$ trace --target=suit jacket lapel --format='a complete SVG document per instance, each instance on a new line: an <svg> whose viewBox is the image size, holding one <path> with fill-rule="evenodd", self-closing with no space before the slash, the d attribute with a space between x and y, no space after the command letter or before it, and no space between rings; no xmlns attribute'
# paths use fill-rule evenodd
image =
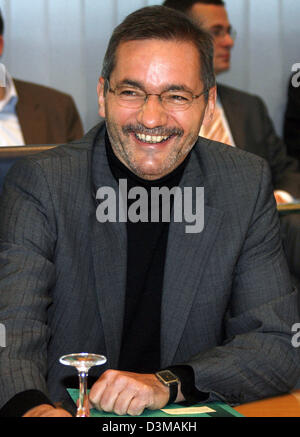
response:
<svg viewBox="0 0 300 437"><path fill-rule="evenodd" d="M110 368L116 368L118 361L121 343L122 335L125 295L127 252L127 236L125 223L111 222L101 223L96 220L96 208L92 220L92 245L95 277L96 279L96 289L100 314L103 326L106 344L106 351ZM92 161L92 170L95 194L99 187L112 187L117 194L118 192L118 185L111 173L106 156L103 128L99 138L95 144Z"/></svg>
<svg viewBox="0 0 300 437"><path fill-rule="evenodd" d="M222 221L223 212L208 206L209 194L205 189L201 169L193 152L180 184L181 187L199 187L204 186L205 205L204 210L204 228L202 232L198 233L186 233L185 227L187 223L170 223L165 270L162 306L161 349L161 366L165 367L171 364L175 355L187 321L195 295L199 291L205 293L205 285L201 288L201 279L206 265L206 261L210 255Z"/></svg>
<svg viewBox="0 0 300 437"><path fill-rule="evenodd" d="M244 149L247 143L245 135L246 131L244 126L241 122L243 119L240 112L241 108L240 102L237 102L233 95L226 86L218 84L218 94L220 98L228 123L236 146Z"/></svg>

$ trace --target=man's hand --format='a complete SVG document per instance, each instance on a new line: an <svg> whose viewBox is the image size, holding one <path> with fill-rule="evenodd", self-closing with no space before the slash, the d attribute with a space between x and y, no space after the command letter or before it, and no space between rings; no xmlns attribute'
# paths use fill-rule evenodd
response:
<svg viewBox="0 0 300 437"><path fill-rule="evenodd" d="M56 408L50 405L46 404L42 404L31 409L22 416L23 417L72 417L70 413L65 410L61 408Z"/></svg>
<svg viewBox="0 0 300 437"><path fill-rule="evenodd" d="M130 372L111 370L106 370L92 387L89 396L91 407L108 412L113 412L119 415L140 415L146 407L152 410L159 409L165 406L169 399L169 388L161 383L154 374L139 374Z"/></svg>
<svg viewBox="0 0 300 437"><path fill-rule="evenodd" d="M287 192L282 190L275 190L274 193L274 195L277 205L280 204L282 204L289 203L293 201L293 197Z"/></svg>

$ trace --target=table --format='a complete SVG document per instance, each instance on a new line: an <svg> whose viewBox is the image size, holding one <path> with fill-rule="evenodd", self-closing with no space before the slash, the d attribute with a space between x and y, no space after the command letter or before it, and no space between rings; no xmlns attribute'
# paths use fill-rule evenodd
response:
<svg viewBox="0 0 300 437"><path fill-rule="evenodd" d="M297 200L296 202L283 204L279 204L277 205L277 209L280 215L280 216L290 214L300 213L300 201Z"/></svg>
<svg viewBox="0 0 300 437"><path fill-rule="evenodd" d="M300 389L291 391L291 393L271 398L269 398L249 403L234 407L234 409L243 415L247 417L300 417Z"/></svg>

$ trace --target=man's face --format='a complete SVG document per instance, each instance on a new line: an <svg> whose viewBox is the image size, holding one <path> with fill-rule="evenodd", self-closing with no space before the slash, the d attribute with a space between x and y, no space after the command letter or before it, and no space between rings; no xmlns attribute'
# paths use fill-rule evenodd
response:
<svg viewBox="0 0 300 437"><path fill-rule="evenodd" d="M209 5L199 3L195 3L189 12L189 15L200 24L202 24L207 30L211 32L214 37L214 64L215 74L218 74L227 71L230 67L231 50L234 44L234 41L229 33L231 26L229 22L227 12L223 6Z"/></svg>
<svg viewBox="0 0 300 437"><path fill-rule="evenodd" d="M181 163L189 152L198 138L199 131L204 117L209 119L214 109L215 93L214 87L210 92L209 104L206 106L205 95L193 100L192 104L188 109L178 112L165 109L157 96L151 95L143 105L137 109L121 106L117 96L109 91L104 95L104 79L100 78L98 86L99 106L99 113L101 117L105 117L109 136L114 153L126 167L139 176L145 179L152 180L160 178L169 173ZM139 41L131 41L123 43L119 46L116 55L116 65L110 77L109 83L111 90L124 85L129 87L130 91L141 90L147 93L159 94L169 90L184 90L189 91L194 95L200 94L203 90L199 57L198 51L192 43L168 41L151 39Z"/></svg>

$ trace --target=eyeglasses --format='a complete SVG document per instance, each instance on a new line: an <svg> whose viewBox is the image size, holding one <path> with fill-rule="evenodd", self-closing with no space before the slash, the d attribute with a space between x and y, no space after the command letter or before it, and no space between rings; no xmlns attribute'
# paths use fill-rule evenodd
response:
<svg viewBox="0 0 300 437"><path fill-rule="evenodd" d="M216 39L222 39L226 36L229 35L234 41L237 35L237 31L231 26L227 28L219 26L220 27L214 27L210 29L210 32L212 36Z"/></svg>
<svg viewBox="0 0 300 437"><path fill-rule="evenodd" d="M111 88L109 83L107 80L109 86L108 91L114 94L120 106L133 109L140 109L148 100L149 96L157 96L161 103L163 107L166 111L183 111L188 109L192 105L193 101L203 95L208 93L208 90L206 90L197 95L193 95L192 92L182 90L176 91L165 91L160 94L147 93L140 89L125 85L118 86L114 89Z"/></svg>

